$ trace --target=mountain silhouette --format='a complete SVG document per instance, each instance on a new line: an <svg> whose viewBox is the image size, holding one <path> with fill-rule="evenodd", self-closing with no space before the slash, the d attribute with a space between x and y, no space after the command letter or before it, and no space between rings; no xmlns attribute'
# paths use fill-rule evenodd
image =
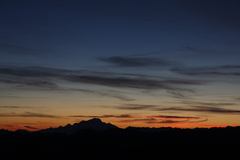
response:
<svg viewBox="0 0 240 160"><path fill-rule="evenodd" d="M74 154L82 156L83 154L90 155L96 155L93 153L101 154L112 153L116 153L116 155L124 153L131 153L137 150L136 154L150 151L150 153L158 153L164 149L166 149L166 153L170 152L168 147L212 147L232 147L239 147L240 141L240 126L220 128L199 128L191 129L169 128L150 128L128 127L124 129L121 129L109 123L102 122L100 119L94 118L94 119L79 122L72 125L61 126L56 128L50 128L43 130L32 132L24 130L11 131L0 129L0 155L14 155L11 153L23 153L24 156L33 154L47 156L51 154L57 155L60 154L67 154L68 156Z"/></svg>
<svg viewBox="0 0 240 160"><path fill-rule="evenodd" d="M49 128L41 130L38 132L49 133L63 133L72 134L77 132L81 130L86 130L99 131L103 131L111 129L115 129L118 128L118 127L110 123L108 123L102 122L102 120L98 118L94 118L86 121L82 121L78 123L74 123L73 125L69 124L63 127L62 126L55 128Z"/></svg>

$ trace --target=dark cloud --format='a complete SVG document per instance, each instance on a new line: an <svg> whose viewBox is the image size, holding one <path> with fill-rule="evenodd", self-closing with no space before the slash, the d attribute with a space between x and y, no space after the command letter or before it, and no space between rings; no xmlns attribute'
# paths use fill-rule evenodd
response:
<svg viewBox="0 0 240 160"><path fill-rule="evenodd" d="M150 121L146 123L163 123L167 124L172 123L178 123L187 122L190 120L186 119L188 120L180 120L182 121L178 120L180 121L172 120L168 120L154 121Z"/></svg>
<svg viewBox="0 0 240 160"><path fill-rule="evenodd" d="M171 63L165 60L159 58L141 57L129 57L113 56L115 57L103 58L99 58L101 61L113 64L117 66L124 67L142 67L153 66L168 67Z"/></svg>
<svg viewBox="0 0 240 160"><path fill-rule="evenodd" d="M163 123L167 124L172 123L185 123L183 122L192 123L198 123L207 121L209 119L204 119L201 117L193 117L177 116L170 116L160 115L157 115L153 116L140 116L136 118L132 117L133 118L118 121L116 122L123 123L129 123L136 122L153 123ZM194 120L197 119L199 120Z"/></svg>
<svg viewBox="0 0 240 160"><path fill-rule="evenodd" d="M187 95L182 92L178 92L173 90L167 90L167 91L172 97L177 98L183 99L184 98L190 98L187 96L185 96Z"/></svg>
<svg viewBox="0 0 240 160"><path fill-rule="evenodd" d="M128 110L147 110L152 109L158 107L158 105L149 105L135 104L125 104L121 105L113 108Z"/></svg>
<svg viewBox="0 0 240 160"><path fill-rule="evenodd" d="M149 123L150 121L154 121L154 119L146 118L138 118L134 119L130 119L117 121L119 123L127 123L138 122L142 122Z"/></svg>
<svg viewBox="0 0 240 160"><path fill-rule="evenodd" d="M13 109L17 109L20 108L18 109L25 108L35 108L35 107L21 106L0 106L0 108L4 108Z"/></svg>
<svg viewBox="0 0 240 160"><path fill-rule="evenodd" d="M162 82L157 80L149 79L141 78L143 79L137 78L119 77L113 77L115 76L110 77L104 76L97 76L91 75L93 76L75 76L65 77L67 81L82 83L93 84L107 86L111 87L124 88L143 89L152 90L163 89L167 89L171 87L167 85L167 82Z"/></svg>
<svg viewBox="0 0 240 160"><path fill-rule="evenodd" d="M40 128L38 128L30 126L23 126L28 129L32 129L36 130Z"/></svg>
<svg viewBox="0 0 240 160"><path fill-rule="evenodd" d="M135 88L144 89L153 89L157 87L160 88L165 87L163 86L162 86L155 81L154 80L142 79L136 79L124 77L117 77L93 76L95 75L90 76L86 76L82 75L84 76L74 76L66 77L66 80L73 82L77 82L84 83L101 85L113 87Z"/></svg>
<svg viewBox="0 0 240 160"><path fill-rule="evenodd" d="M240 110L231 109L227 109L218 107L214 107L198 106L194 106L190 107L173 107L161 108L153 109L156 111L178 111L197 112L208 113L225 114L240 114Z"/></svg>
<svg viewBox="0 0 240 160"><path fill-rule="evenodd" d="M205 55L214 54L218 55L221 54L229 54L233 52L229 52L217 50L203 49L190 46L187 46L181 49L178 50L181 51L194 53L201 54L207 54Z"/></svg>
<svg viewBox="0 0 240 160"><path fill-rule="evenodd" d="M0 83L4 83L9 84L18 85L19 89L21 87L25 87L40 88L50 89L54 89L58 87L56 83L44 80L40 80L31 78L25 79L14 79L9 77L4 79L2 78L0 78Z"/></svg>
<svg viewBox="0 0 240 160"><path fill-rule="evenodd" d="M66 74L69 74L73 72L69 70L59 69L43 67L24 67L6 66L2 66L0 69L0 74L4 75L8 75L22 77L28 78L29 77L39 77L37 78L44 77L60 77Z"/></svg>
<svg viewBox="0 0 240 160"><path fill-rule="evenodd" d="M86 115L88 116L82 115L72 115L68 117L72 117L87 118L136 118L136 116L131 115L127 114L124 114L120 115L108 115L96 116L92 116Z"/></svg>
<svg viewBox="0 0 240 160"><path fill-rule="evenodd" d="M232 106L237 104L235 103L229 102L231 103L223 102L205 102L191 101L184 101L181 103L186 104L187 104L191 106L204 106L208 107L209 106L213 107L222 106Z"/></svg>
<svg viewBox="0 0 240 160"><path fill-rule="evenodd" d="M190 123L196 123L205 122L209 120L207 118L202 120L194 121L193 121L190 119L186 118L185 120L175 120L169 119L158 121L150 121L147 123L166 123L164 124L173 123L185 123L183 122ZM183 119L185 118L180 118Z"/></svg>
<svg viewBox="0 0 240 160"><path fill-rule="evenodd" d="M198 80L180 79L171 78L167 79L159 79L145 78L122 76L97 76L94 75L90 76L71 76L65 77L65 80L73 82L83 83L101 85L110 87L123 88L141 89L148 90L158 90L162 89L169 90L191 90L183 88L184 85L184 87L194 85L201 85L205 83L205 81Z"/></svg>
<svg viewBox="0 0 240 160"><path fill-rule="evenodd" d="M34 117L41 118L60 118L61 116L52 115L48 114L39 113L29 112L25 112L20 114L16 113L0 113L0 117L19 117L34 118Z"/></svg>
<svg viewBox="0 0 240 160"><path fill-rule="evenodd" d="M191 123L196 123L197 121L197 123L201 122L205 122L208 121L208 118L204 118L206 119L195 121L191 121Z"/></svg>
<svg viewBox="0 0 240 160"><path fill-rule="evenodd" d="M0 74L3 78L0 79L0 82L12 84L21 84L29 86L38 86L49 87L50 89L57 88L57 80L62 80L70 82L100 85L104 86L122 88L128 88L139 89L152 90L167 89L176 90L174 89L181 90L185 90L182 86L197 85L201 85L205 83L204 81L190 79L162 78L155 78L146 76L144 77L140 77L136 75L118 74L105 74L101 72L96 72L84 70L66 70L50 68L38 67L0 67ZM16 79L14 78L19 77Z"/></svg>
<svg viewBox="0 0 240 160"><path fill-rule="evenodd" d="M102 91L85 89L75 88L71 88L61 87L56 84L48 82L44 82L40 83L33 81L29 82L31 83L25 82L22 83L17 80L15 81L7 84L17 84L17 86L13 88L20 89L28 90L26 89L33 90L41 90L46 91L63 92L80 92L92 95L95 95L103 97L110 97L118 99L124 101L131 101L136 100L125 95L111 91ZM0 79L0 82L2 82L6 83L6 81L1 81ZM11 96L7 98L17 98L15 97L11 97ZM16 97L19 98L23 98L21 97Z"/></svg>
<svg viewBox="0 0 240 160"><path fill-rule="evenodd" d="M198 103L190 103L189 106L185 107L166 107L159 105L155 105L131 104L124 104L117 106L110 107L112 108L128 110L142 110L159 111L170 111L189 112L198 112L207 113L226 114L240 114L240 110L232 109L228 109L216 106L226 106L235 105L235 103L203 103L205 102L197 104ZM200 104L203 104L201 107ZM105 105L104 107L106 107Z"/></svg>
<svg viewBox="0 0 240 160"><path fill-rule="evenodd" d="M240 76L240 66L238 65L222 65L222 66L204 67L194 67L176 68L172 68L171 71L181 74L192 76L226 76Z"/></svg>
<svg viewBox="0 0 240 160"><path fill-rule="evenodd" d="M49 90L53 91L68 92L84 92L84 93L96 95L106 97L111 97L125 101L131 101L135 99L129 98L127 96L117 92L106 90L107 91L101 90L102 91L85 89L75 88L69 88L63 87L57 83L59 80L63 80L68 81L67 79L71 78L74 79L74 77L79 75L96 74L100 76L105 73L99 73L90 71L78 70L66 70L50 68L40 67L3 67L0 70L1 79L0 77L0 83L3 83L11 85L15 85L15 88L22 89ZM131 76L133 75L129 75L127 76Z"/></svg>
<svg viewBox="0 0 240 160"><path fill-rule="evenodd" d="M159 115L155 116L148 116L151 118L158 118L171 119L198 119L202 117L193 117L179 116L170 116L162 115Z"/></svg>
<svg viewBox="0 0 240 160"><path fill-rule="evenodd" d="M121 94L123 93L114 92L116 91L106 90L107 91L101 90L102 91L96 90L83 89L77 88L69 88L57 87L59 88L55 91L68 92L82 92L88 94L95 95L103 97L110 97L118 99L124 101L133 101L136 99L130 98L128 96Z"/></svg>

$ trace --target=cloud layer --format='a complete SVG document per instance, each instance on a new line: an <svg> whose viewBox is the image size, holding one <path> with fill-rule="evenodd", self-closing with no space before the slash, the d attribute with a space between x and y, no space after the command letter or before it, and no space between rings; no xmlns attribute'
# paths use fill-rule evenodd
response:
<svg viewBox="0 0 240 160"><path fill-rule="evenodd" d="M145 57L129 57L113 56L115 57L103 58L99 58L99 60L121 67L147 67L151 66L166 67L170 65L171 65L171 63L165 60L159 58Z"/></svg>
<svg viewBox="0 0 240 160"><path fill-rule="evenodd" d="M0 117L19 117L34 118L34 117L41 118L60 118L60 116L53 115L40 113L29 112L26 112L22 113L18 114L20 113L0 113Z"/></svg>
<svg viewBox="0 0 240 160"><path fill-rule="evenodd" d="M104 96L109 96L120 99L125 100L131 100L131 98L128 98L120 94L111 92L97 91L85 89L77 88L74 89L70 88L64 88L57 82L62 81L69 82L75 84L87 84L103 86L117 88L136 89L145 90L167 90L171 91L170 94L174 91L178 92L178 93L182 92L191 91L191 86L202 85L206 83L206 81L190 79L183 78L165 77L154 77L144 75L132 74L96 72L97 71L79 70L69 70L52 68L40 67L16 67L9 66L5 67L0 67L0 76L1 74L0 83L9 84L19 88L23 88L42 89L56 91L60 90L65 91L76 91L88 93L96 94Z"/></svg>
<svg viewBox="0 0 240 160"><path fill-rule="evenodd" d="M192 112L207 113L214 114L212 113L219 114L240 114L240 110L234 109L230 109L222 108L230 105L234 105L231 103L224 103L220 104L224 107L216 107L218 106L216 105L220 103L200 103L198 101L198 104L205 104L201 106L199 105L189 105L185 107L183 106L173 107L169 107L158 105L152 105L134 104L123 104L118 106L114 106L113 108L127 110L143 110L162 111L170 111L187 112ZM104 107L106 107L105 105Z"/></svg>
<svg viewBox="0 0 240 160"><path fill-rule="evenodd" d="M174 72L186 75L195 76L220 76L224 77L229 76L233 77L234 76L240 76L240 66L238 65L222 65L222 66L204 67L197 67L179 68L172 68L171 70Z"/></svg>

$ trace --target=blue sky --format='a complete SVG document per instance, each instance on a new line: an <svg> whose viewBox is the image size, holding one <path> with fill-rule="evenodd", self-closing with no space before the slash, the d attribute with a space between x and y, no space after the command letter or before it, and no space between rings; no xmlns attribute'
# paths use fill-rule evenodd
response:
<svg viewBox="0 0 240 160"><path fill-rule="evenodd" d="M129 115L134 125L141 126L155 125L160 126L176 125L180 127L238 125L240 111L239 107L240 47L240 13L239 9L240 3L236 0L149 0L47 0L27 0L23 1L13 0L2 0L0 4L0 100L1 117L5 119L0 125L4 128L11 125L13 129L25 127L14 122L28 120L26 126L35 125L40 128L35 122L42 118L46 122L48 118L61 119L61 123L71 123L89 117L115 114L117 118L108 119L112 116L105 116L106 120L121 126L124 121L116 120L123 115ZM170 124L165 118L174 116L191 117L199 118L199 122L190 121L186 118L188 122L172 120ZM149 116L158 117L155 115L165 115L157 119L149 119ZM41 116L47 113L54 116ZM219 121L222 115L224 120ZM55 123L46 125L59 125ZM122 116L125 120L128 116Z"/></svg>

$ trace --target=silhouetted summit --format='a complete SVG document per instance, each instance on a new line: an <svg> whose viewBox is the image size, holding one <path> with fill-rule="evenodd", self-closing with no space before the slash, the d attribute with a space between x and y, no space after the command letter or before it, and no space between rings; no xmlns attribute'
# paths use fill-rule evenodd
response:
<svg viewBox="0 0 240 160"><path fill-rule="evenodd" d="M101 119L97 118L94 118L87 121L88 122L99 123L103 123ZM83 120L83 122L84 122L84 121Z"/></svg>
<svg viewBox="0 0 240 160"><path fill-rule="evenodd" d="M76 125L81 124L82 125L86 124L87 125L91 125L95 126L100 125L101 126L102 125L106 125L106 123L104 122L102 122L102 120L98 118L94 118L86 121L82 121L78 123L75 123Z"/></svg>
<svg viewBox="0 0 240 160"><path fill-rule="evenodd" d="M66 133L71 134L79 131L80 130L87 130L100 131L104 131L106 130L118 128L117 126L113 125L110 123L106 123L101 121L101 119L95 118L85 121L82 121L78 123L74 123L73 125L69 124L63 127L61 126L57 128L50 128L42 130L40 130L40 132L49 133Z"/></svg>

